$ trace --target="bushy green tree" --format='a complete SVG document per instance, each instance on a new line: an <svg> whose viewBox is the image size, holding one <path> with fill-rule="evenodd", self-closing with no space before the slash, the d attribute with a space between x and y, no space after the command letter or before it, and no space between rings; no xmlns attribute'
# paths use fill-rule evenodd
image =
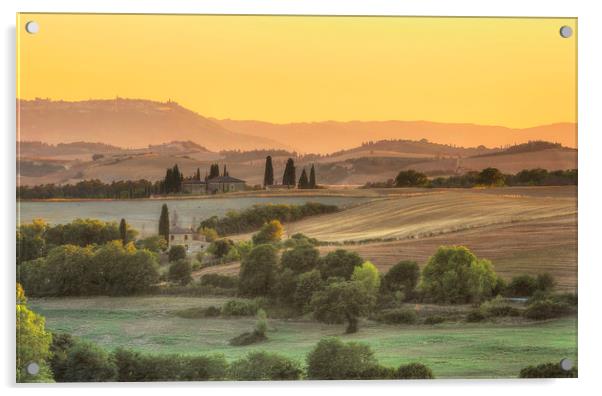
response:
<svg viewBox="0 0 602 396"><path fill-rule="evenodd" d="M169 261L170 262L181 260L186 258L186 247L182 245L172 245L169 249L168 255Z"/></svg>
<svg viewBox="0 0 602 396"><path fill-rule="evenodd" d="M358 326L358 320L360 316L368 313L370 308L374 305L375 297L366 288L362 282L354 281L334 282L323 289L313 294L311 301L311 306L314 311L314 315L317 320L327 323L341 323L346 320L348 324L345 332L350 333L357 332Z"/></svg>
<svg viewBox="0 0 602 396"><path fill-rule="evenodd" d="M248 353L245 357L235 361L230 366L229 373L229 377L234 380L248 381L273 380L297 380L301 378L302 370L297 362L280 355L263 351L256 351Z"/></svg>
<svg viewBox="0 0 602 396"><path fill-rule="evenodd" d="M45 256L47 249L45 235L49 227L48 223L40 219L34 219L31 224L23 224L18 227L16 237L16 257L17 265L23 262L32 260Z"/></svg>
<svg viewBox="0 0 602 396"><path fill-rule="evenodd" d="M300 310L305 312L310 309L309 305L313 294L323 289L324 285L321 274L317 269L300 274L297 279L295 290L293 297L294 305Z"/></svg>
<svg viewBox="0 0 602 396"><path fill-rule="evenodd" d="M365 261L356 253L347 251L339 248L338 250L331 252L320 258L318 265L320 272L325 280L330 277L340 277L346 279L350 279L356 267L360 266Z"/></svg>
<svg viewBox="0 0 602 396"><path fill-rule="evenodd" d="M191 275L192 271L192 266L189 260L184 259L180 259L173 262L172 263L169 268L168 277L170 281L178 283L183 286L188 284L193 280Z"/></svg>
<svg viewBox="0 0 602 396"><path fill-rule="evenodd" d="M490 186L504 186L505 177L499 169L490 167L482 170L479 174L479 183Z"/></svg>
<svg viewBox="0 0 602 396"><path fill-rule="evenodd" d="M420 270L418 264L413 261L401 261L389 269L383 277L383 288L392 293L401 292L407 297L412 295L418 283L420 275Z"/></svg>
<svg viewBox="0 0 602 396"><path fill-rule="evenodd" d="M157 235L153 235L146 238L140 239L136 241L136 245L138 249L146 249L150 251L155 253L159 253L167 249L167 241L161 236Z"/></svg>
<svg viewBox="0 0 602 396"><path fill-rule="evenodd" d="M287 250L282 254L281 261L281 266L286 269L289 269L297 274L310 271L317 268L319 257L319 251L311 245L300 244L289 250Z"/></svg>
<svg viewBox="0 0 602 396"><path fill-rule="evenodd" d="M24 263L19 267L19 275L22 282L32 295L41 296L100 295L126 295L138 293L147 290L159 280L157 255L147 250L139 250L131 243L125 246L119 241L114 241L95 248L91 246L83 247L71 245L60 246L51 250L46 257Z"/></svg>
<svg viewBox="0 0 602 396"><path fill-rule="evenodd" d="M422 187L427 185L428 179L426 175L411 169L406 171L400 171L395 179L395 183L396 187Z"/></svg>
<svg viewBox="0 0 602 396"><path fill-rule="evenodd" d="M263 225L259 232L253 235L252 239L254 245L258 245L270 243L275 243L280 241L284 233L284 229L279 220L273 220Z"/></svg>
<svg viewBox="0 0 602 396"><path fill-rule="evenodd" d="M17 282L16 290L16 382L52 382L52 375L48 366L48 360L51 356L50 348L52 337L50 333L45 329L45 318L28 309L25 294L21 285ZM27 366L31 363L37 363L41 369L38 375L32 375L27 372Z"/></svg>
<svg viewBox="0 0 602 396"><path fill-rule="evenodd" d="M357 281L362 283L365 287L368 292L374 295L378 292L380 285L381 281L380 274L377 268L370 261L366 261L360 266L355 268L351 278L352 281Z"/></svg>
<svg viewBox="0 0 602 396"><path fill-rule="evenodd" d="M324 338L318 342L316 346L307 356L307 374L309 379L324 380L335 380L358 379L372 378L371 373L378 367L378 363L374 356L373 352L367 345L352 342L344 343L339 338Z"/></svg>
<svg viewBox="0 0 602 396"><path fill-rule="evenodd" d="M274 280L276 276L277 264L277 251L272 245L265 244L254 247L247 257L242 261L241 266L239 280L239 291L242 295L259 296L265 296L269 294L274 285Z"/></svg>
<svg viewBox="0 0 602 396"><path fill-rule="evenodd" d="M498 278L491 263L487 260L478 258L464 246L441 246L429 260L423 271L423 277L421 287L427 298L433 301L443 303L464 303L480 301L482 299L491 297L496 289Z"/></svg>
<svg viewBox="0 0 602 396"><path fill-rule="evenodd" d="M221 238L223 239L218 239L212 242L206 250L217 258L223 258L227 256L231 249L233 249L235 244L232 240L225 238Z"/></svg>

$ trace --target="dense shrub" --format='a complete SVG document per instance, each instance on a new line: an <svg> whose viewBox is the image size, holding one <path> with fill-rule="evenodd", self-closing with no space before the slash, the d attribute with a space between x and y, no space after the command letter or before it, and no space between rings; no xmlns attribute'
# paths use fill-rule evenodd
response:
<svg viewBox="0 0 602 396"><path fill-rule="evenodd" d="M435 378L431 369L428 367L420 363L411 363L406 365L401 365L398 369L396 373L395 378L400 379L433 379Z"/></svg>
<svg viewBox="0 0 602 396"><path fill-rule="evenodd" d="M222 316L251 316L256 314L259 308L259 304L255 301L243 300L229 300L222 306L221 310Z"/></svg>
<svg viewBox="0 0 602 396"><path fill-rule="evenodd" d="M338 211L338 207L331 205L327 205L319 203L308 202L302 205L270 204L262 205L258 204L244 210L227 212L225 217L219 218L215 216L201 222L201 228L213 228L221 235L227 235L245 233L254 231L273 220L277 220L284 223L300 220L307 217L320 214L331 213Z"/></svg>
<svg viewBox="0 0 602 396"><path fill-rule="evenodd" d="M65 376L67 368L66 364L67 354L70 349L75 345L76 341L69 333L52 333L52 343L50 347L51 356L50 365L55 382L65 382Z"/></svg>
<svg viewBox="0 0 602 396"><path fill-rule="evenodd" d="M233 346L243 346L261 342L267 339L265 335L255 330L250 332L245 332L229 340L229 344Z"/></svg>
<svg viewBox="0 0 602 396"><path fill-rule="evenodd" d="M291 249L284 252L281 258L281 266L285 269L290 269L293 273L298 274L310 271L317 267L319 256L319 251L311 245L298 245Z"/></svg>
<svg viewBox="0 0 602 396"><path fill-rule="evenodd" d="M326 338L319 341L315 348L307 354L307 374L309 379L331 380L358 379L373 378L374 374L378 367L378 363L374 356L373 351L366 345L352 342L348 343L344 343L337 338Z"/></svg>
<svg viewBox="0 0 602 396"><path fill-rule="evenodd" d="M225 289L236 289L238 286L238 276L229 276L215 273L203 275L200 279L201 286L211 286L220 288Z"/></svg>
<svg viewBox="0 0 602 396"><path fill-rule="evenodd" d="M115 364L108 354L102 349L96 345L81 341L79 341L68 350L64 363L64 370L62 378L65 382L99 382L114 381L117 376L117 368Z"/></svg>
<svg viewBox="0 0 602 396"><path fill-rule="evenodd" d="M446 321L446 318L442 316L438 315L433 315L425 318L424 323L428 325L433 325L442 323Z"/></svg>
<svg viewBox="0 0 602 396"><path fill-rule="evenodd" d="M377 315L376 319L381 322L389 324L414 324L418 322L418 317L416 311L411 309L403 308L398 308L396 309L389 309L383 310Z"/></svg>
<svg viewBox="0 0 602 396"><path fill-rule="evenodd" d="M558 302L551 299L545 299L536 301L527 306L526 310L524 312L524 316L530 319L539 320L543 320L555 318L570 313L571 310L568 304L562 302Z"/></svg>
<svg viewBox="0 0 602 396"><path fill-rule="evenodd" d="M340 277L346 280L350 279L356 266L361 266L364 261L357 253L339 249L337 251L331 252L320 258L318 264L321 275L325 279L332 277Z"/></svg>
<svg viewBox="0 0 602 396"><path fill-rule="evenodd" d="M189 319L195 319L209 317L215 317L220 316L221 312L220 308L213 306L207 307L198 307L185 309L174 312L176 316Z"/></svg>
<svg viewBox="0 0 602 396"><path fill-rule="evenodd" d="M276 299L279 302L285 305L290 305L294 303L294 294L292 291L296 290L298 278L295 274L291 269L286 268L278 273L274 281L274 285L272 288L272 294Z"/></svg>
<svg viewBox="0 0 602 396"><path fill-rule="evenodd" d="M498 279L489 260L479 259L465 247L459 246L452 247L440 247L437 251L429 260L423 271L423 281L421 285L422 290L427 298L437 303L465 303L477 301L491 297L495 290Z"/></svg>
<svg viewBox="0 0 602 396"><path fill-rule="evenodd" d="M229 370L229 378L236 380L250 381L257 380L297 380L301 378L302 370L297 362L277 354L260 351L250 353L244 357L231 363Z"/></svg>
<svg viewBox="0 0 602 396"><path fill-rule="evenodd" d="M46 257L27 262L20 265L18 275L24 286L31 295L42 296L103 295L130 295L149 290L151 286L157 283L159 279L157 256L148 250L139 250L131 243L125 246L119 241L114 241L98 247L81 247L73 245L66 245L57 247L51 250Z"/></svg>
<svg viewBox="0 0 602 396"><path fill-rule="evenodd" d="M537 282L535 278L531 276L527 275L521 275L512 278L506 288L506 294L510 296L517 297L527 297L533 295L537 288Z"/></svg>
<svg viewBox="0 0 602 396"><path fill-rule="evenodd" d="M172 262L184 259L186 258L186 250L185 246L181 245L171 245L169 249L168 256L169 262Z"/></svg>
<svg viewBox="0 0 602 396"><path fill-rule="evenodd" d="M191 275L192 271L192 266L189 260L183 259L179 259L171 264L169 268L168 276L169 280L173 282L178 283L183 286L188 284L193 280Z"/></svg>
<svg viewBox="0 0 602 396"><path fill-rule="evenodd" d="M473 310L468 313L466 317L466 321L472 323L476 322L480 322L486 319L486 316L479 310Z"/></svg>
<svg viewBox="0 0 602 396"><path fill-rule="evenodd" d="M241 263L239 285L239 291L241 295L256 296L265 296L269 294L274 284L278 262L277 259L277 251L272 245L264 244L255 247Z"/></svg>
<svg viewBox="0 0 602 396"><path fill-rule="evenodd" d="M492 317L520 316L521 311L507 303L501 296L496 296L496 298L485 302L481 304L480 308L483 313L487 316Z"/></svg>
<svg viewBox="0 0 602 396"><path fill-rule="evenodd" d="M148 355L120 348L113 353L113 359L117 367L117 380L121 382L179 381L194 381L221 380L226 378L227 374L227 363L222 355L204 356L184 356L168 354L164 355Z"/></svg>
<svg viewBox="0 0 602 396"><path fill-rule="evenodd" d="M562 369L559 363L547 363L534 366L529 366L522 369L519 374L519 378L577 378L578 374L577 368L574 367L567 371Z"/></svg>

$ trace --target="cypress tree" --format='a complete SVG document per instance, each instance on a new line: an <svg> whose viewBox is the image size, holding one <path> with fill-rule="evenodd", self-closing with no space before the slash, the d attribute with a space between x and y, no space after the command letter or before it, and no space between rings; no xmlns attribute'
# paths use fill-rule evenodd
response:
<svg viewBox="0 0 602 396"><path fill-rule="evenodd" d="M302 173L299 179L298 186L299 189L305 189L309 188L309 183L305 168L303 168Z"/></svg>
<svg viewBox="0 0 602 396"><path fill-rule="evenodd" d="M274 177L273 170L272 157L267 155L266 160L264 176L264 187L273 185L274 183Z"/></svg>
<svg viewBox="0 0 602 396"><path fill-rule="evenodd" d="M226 166L226 164L224 164L223 171L223 175L224 177L229 176L228 173Z"/></svg>
<svg viewBox="0 0 602 396"><path fill-rule="evenodd" d="M166 204L163 204L159 221L159 235L163 237L167 242L169 245L169 230L170 226L169 219L169 213L168 208Z"/></svg>
<svg viewBox="0 0 602 396"><path fill-rule="evenodd" d="M124 218L122 218L120 222L119 229L120 235L123 245L127 244L127 226L126 222Z"/></svg>
<svg viewBox="0 0 602 396"><path fill-rule="evenodd" d="M212 179L219 176L219 165L217 164L212 164L210 167L210 172L208 178L211 179Z"/></svg>
<svg viewBox="0 0 602 396"><path fill-rule="evenodd" d="M199 181L201 180L200 168L197 168L196 174L195 177L196 180Z"/></svg>
<svg viewBox="0 0 602 396"><path fill-rule="evenodd" d="M296 173L293 159L289 158L286 163L285 170L283 176L283 185L294 186L296 185Z"/></svg>
<svg viewBox="0 0 602 396"><path fill-rule="evenodd" d="M314 165L312 164L310 171L309 184L309 188L311 189L315 189L316 187L316 178Z"/></svg>

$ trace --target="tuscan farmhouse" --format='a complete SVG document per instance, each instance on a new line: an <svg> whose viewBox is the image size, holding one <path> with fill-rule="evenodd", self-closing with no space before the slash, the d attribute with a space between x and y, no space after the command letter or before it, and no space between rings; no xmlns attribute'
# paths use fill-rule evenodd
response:
<svg viewBox="0 0 602 396"><path fill-rule="evenodd" d="M170 236L169 241L170 245L181 245L185 247L188 253L195 253L200 251L204 251L208 247L209 243L203 235L199 234L190 228L185 228L175 225L170 228Z"/></svg>

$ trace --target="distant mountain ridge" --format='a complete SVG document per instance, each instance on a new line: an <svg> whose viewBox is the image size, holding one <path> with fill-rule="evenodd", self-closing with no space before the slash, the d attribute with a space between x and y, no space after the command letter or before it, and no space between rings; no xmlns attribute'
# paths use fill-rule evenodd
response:
<svg viewBox="0 0 602 396"><path fill-rule="evenodd" d="M160 102L138 99L118 99L108 100L66 101L38 100L18 100L17 122L18 126L18 140L23 141L38 141L55 144L82 141L100 142L125 148L137 148L163 144L167 141L191 141L215 151L226 149L288 148L283 144L268 138L257 137L231 131L208 119L173 102Z"/></svg>

